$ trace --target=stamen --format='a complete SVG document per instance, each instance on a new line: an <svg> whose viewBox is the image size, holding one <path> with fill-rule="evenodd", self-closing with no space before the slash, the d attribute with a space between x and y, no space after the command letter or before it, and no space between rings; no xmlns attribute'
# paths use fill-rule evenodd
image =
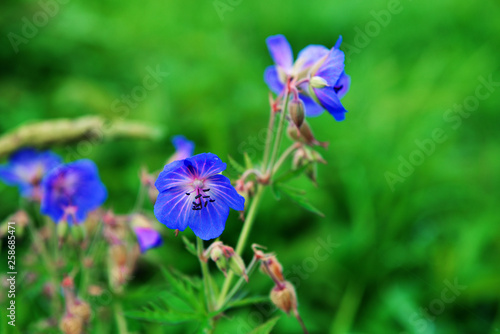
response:
<svg viewBox="0 0 500 334"><path fill-rule="evenodd" d="M209 199L210 202L215 202L215 200L213 199Z"/></svg>
<svg viewBox="0 0 500 334"><path fill-rule="evenodd" d="M204 207L207 207L208 203L208 201L206 201L204 205Z"/></svg>
<svg viewBox="0 0 500 334"><path fill-rule="evenodd" d="M201 194L197 194L199 195L195 196L195 199L197 199L203 196Z"/></svg>
<svg viewBox="0 0 500 334"><path fill-rule="evenodd" d="M210 198L210 196L203 196L203 198Z"/></svg>
<svg viewBox="0 0 500 334"><path fill-rule="evenodd" d="M201 189L205 192L210 191L210 188L206 188L208 189Z"/></svg>
<svg viewBox="0 0 500 334"><path fill-rule="evenodd" d="M185 194L189 196L191 194L187 192Z"/></svg>

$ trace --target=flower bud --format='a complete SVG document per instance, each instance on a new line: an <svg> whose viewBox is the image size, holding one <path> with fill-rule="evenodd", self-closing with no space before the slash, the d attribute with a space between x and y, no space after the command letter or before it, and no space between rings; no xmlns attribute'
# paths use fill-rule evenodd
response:
<svg viewBox="0 0 500 334"><path fill-rule="evenodd" d="M310 81L310 85L314 88L322 88L328 86L328 85L327 81L323 78L318 76L313 76Z"/></svg>
<svg viewBox="0 0 500 334"><path fill-rule="evenodd" d="M222 243L216 243L216 245L211 249L210 253L210 257L216 264L219 269L226 275L228 268L229 270L229 265L226 256L224 256L223 246Z"/></svg>
<svg viewBox="0 0 500 334"><path fill-rule="evenodd" d="M281 310L288 314L292 311L296 312L297 308L297 299L294 287L290 282L286 281L281 284L277 285L271 290L270 297L271 301Z"/></svg>
<svg viewBox="0 0 500 334"><path fill-rule="evenodd" d="M288 109L292 120L297 127L298 128L300 128L304 121L305 115L303 102L299 99L295 100L294 98L293 100L289 102L289 104Z"/></svg>
<svg viewBox="0 0 500 334"><path fill-rule="evenodd" d="M66 221L62 221L57 224L57 235L59 238L60 239L64 239L67 234L68 230L68 225Z"/></svg>
<svg viewBox="0 0 500 334"><path fill-rule="evenodd" d="M244 262L240 256L233 251L235 250L231 247L223 245L223 242L218 241L213 243L207 250L210 254L210 258L215 262L220 270L226 275L228 269L232 270L236 275L244 277L248 282L248 279Z"/></svg>
<svg viewBox="0 0 500 334"><path fill-rule="evenodd" d="M80 242L84 240L85 238L85 230L83 226L82 225L74 224L69 228L70 230L70 232L75 241Z"/></svg>
<svg viewBox="0 0 500 334"><path fill-rule="evenodd" d="M245 265L243 260L238 254L234 253L229 259L229 268L238 276L243 276L248 283L248 277L246 273L246 270Z"/></svg>
<svg viewBox="0 0 500 334"><path fill-rule="evenodd" d="M84 321L82 322L87 323L90 319L91 314L91 310L89 304L85 302L81 301L76 301L74 305L70 307L70 312L74 315L79 317Z"/></svg>
<svg viewBox="0 0 500 334"><path fill-rule="evenodd" d="M116 244L111 246L109 251L110 251L111 258L114 263L115 264L119 266L124 266L127 262L127 250L125 246L120 244Z"/></svg>
<svg viewBox="0 0 500 334"><path fill-rule="evenodd" d="M261 264L260 268L263 273L269 276L274 280L276 280L279 282L283 282L285 281L283 275L283 270L282 266L274 255L267 255L266 257L261 260Z"/></svg>
<svg viewBox="0 0 500 334"><path fill-rule="evenodd" d="M79 334L83 332L83 321L80 317L71 315L70 314L66 314L61 321L60 326L61 331L65 334Z"/></svg>

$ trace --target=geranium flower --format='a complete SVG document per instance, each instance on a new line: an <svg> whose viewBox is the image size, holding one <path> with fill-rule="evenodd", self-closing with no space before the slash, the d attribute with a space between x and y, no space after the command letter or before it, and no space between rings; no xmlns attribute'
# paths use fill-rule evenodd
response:
<svg viewBox="0 0 500 334"><path fill-rule="evenodd" d="M293 64L293 56L291 47L283 35L269 36L266 41L275 65L267 67L264 74L264 80L274 93L279 94L283 92L287 78L293 78L292 83L297 83L296 89L298 96L304 104L306 116L313 117L322 114L325 109L338 121L344 120L344 112L347 112L340 102L340 100L348 90L350 85L350 77L344 73L344 54L339 48L342 40L340 36L333 48L329 49L320 45L310 45L299 52L297 60ZM314 82L320 84L313 87L310 81L315 77Z"/></svg>
<svg viewBox="0 0 500 334"><path fill-rule="evenodd" d="M26 148L18 151L11 155L7 164L0 166L0 179L7 184L13 186L17 186L22 196L39 200L41 196L40 189L40 184L45 174L62 163L62 159L57 155L50 151L46 151L40 152L30 148Z"/></svg>
<svg viewBox="0 0 500 334"><path fill-rule="evenodd" d="M219 173L226 169L226 165L214 153L202 153L187 159L175 161L165 166L155 183L156 188L160 192L154 207L154 212L157 219L171 229L176 229L183 231L189 226L197 236L204 240L216 238L222 234L229 212L230 207L236 210L244 210L244 198L238 194L227 178Z"/></svg>
<svg viewBox="0 0 500 334"><path fill-rule="evenodd" d="M107 191L100 179L96 165L90 160L83 159L70 163L62 165L54 169L43 179L42 186L44 195L42 199L41 207L41 211L52 218L56 223L60 221L66 221L70 224L83 222L86 218L89 212L99 207L107 199Z"/></svg>

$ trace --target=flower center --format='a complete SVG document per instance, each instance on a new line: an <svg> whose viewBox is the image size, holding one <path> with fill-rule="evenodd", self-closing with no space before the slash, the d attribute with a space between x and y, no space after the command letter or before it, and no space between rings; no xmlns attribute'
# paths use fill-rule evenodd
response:
<svg viewBox="0 0 500 334"><path fill-rule="evenodd" d="M215 202L215 199L211 198L210 193L210 188L204 188L204 182L196 178L191 185L195 188L190 192L186 192L186 195L189 196L194 193L194 200L192 203L192 210L201 210L207 207L208 204Z"/></svg>
<svg viewBox="0 0 500 334"><path fill-rule="evenodd" d="M203 188L203 184L204 184L202 180L196 179L193 182L193 187L197 189L202 188Z"/></svg>

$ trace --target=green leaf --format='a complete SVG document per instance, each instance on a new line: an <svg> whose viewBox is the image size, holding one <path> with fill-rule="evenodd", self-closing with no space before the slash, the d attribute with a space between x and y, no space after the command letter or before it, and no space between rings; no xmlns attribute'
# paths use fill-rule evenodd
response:
<svg viewBox="0 0 500 334"><path fill-rule="evenodd" d="M267 302L269 302L269 296L253 296L255 297L250 297L237 300L231 301L228 303L226 309L238 307L241 307L249 305L257 304Z"/></svg>
<svg viewBox="0 0 500 334"><path fill-rule="evenodd" d="M253 163L247 152L244 152L244 156L245 164L246 169L253 169Z"/></svg>
<svg viewBox="0 0 500 334"><path fill-rule="evenodd" d="M276 324L277 322L280 318L280 315L269 320L263 324L255 328L255 329L248 333L249 334L269 334Z"/></svg>
<svg viewBox="0 0 500 334"><path fill-rule="evenodd" d="M190 242L188 238L187 237L183 235L182 238L183 241L185 245L187 250L192 254L198 257L196 248L194 244L195 243Z"/></svg>
<svg viewBox="0 0 500 334"><path fill-rule="evenodd" d="M245 167L244 167L241 165L229 155L228 156L228 160L231 166L239 173L241 173L241 174L245 172Z"/></svg>
<svg viewBox="0 0 500 334"><path fill-rule="evenodd" d="M290 170L290 171L284 173L278 177L272 182L275 183L284 183L292 179L301 175L305 171L309 164L306 164L294 170Z"/></svg>
<svg viewBox="0 0 500 334"><path fill-rule="evenodd" d="M196 279L188 277L178 272L162 268L162 273L169 284L167 288L159 292L155 301L151 302L146 306L138 310L126 311L125 315L129 317L148 321L172 324L177 324L189 321L195 321L201 324L206 322L208 316L205 309L203 295L201 292L202 286L200 281Z"/></svg>
<svg viewBox="0 0 500 334"><path fill-rule="evenodd" d="M281 184L276 184L275 186L278 190L286 195L295 202L307 210L316 214L324 218L324 214L315 207L304 197L305 193L304 191L300 190Z"/></svg>

